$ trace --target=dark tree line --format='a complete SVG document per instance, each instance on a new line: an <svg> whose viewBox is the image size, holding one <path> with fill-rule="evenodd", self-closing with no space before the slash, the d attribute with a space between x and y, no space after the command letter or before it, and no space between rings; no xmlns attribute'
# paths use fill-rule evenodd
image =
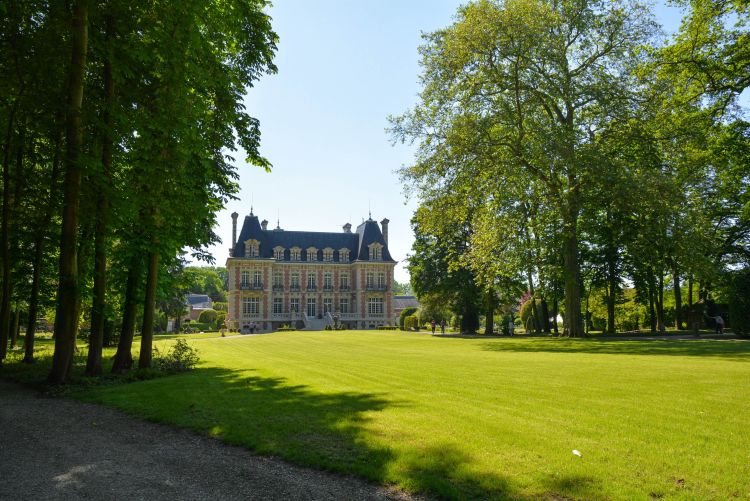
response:
<svg viewBox="0 0 750 501"><path fill-rule="evenodd" d="M40 311L55 304L55 350L49 382L65 383L70 377L81 318L91 319L86 374L95 375L102 373L102 349L111 324L121 325L113 372L123 372L133 367L132 344L136 327L142 332L139 367L150 367L155 306L169 295L159 284L173 281L166 273L181 268L185 249L199 259L211 260L205 249L219 239L212 231L217 213L237 189L233 154L241 150L248 162L268 169L271 165L259 154L260 126L243 105L244 92L264 73L272 72L276 41L264 0L235 0L228 2L110 1L78 0L66 3L28 0L0 4L0 128L2 132L2 218L0 230L0 258L2 265L2 294L0 302L0 361L5 358L8 344L15 345L20 315L25 319L25 362L33 363L35 328Z"/></svg>

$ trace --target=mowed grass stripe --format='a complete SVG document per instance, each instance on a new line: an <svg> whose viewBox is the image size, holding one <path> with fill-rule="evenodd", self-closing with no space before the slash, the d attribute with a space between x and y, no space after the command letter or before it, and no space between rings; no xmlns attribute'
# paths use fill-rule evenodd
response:
<svg viewBox="0 0 750 501"><path fill-rule="evenodd" d="M719 341L629 341L534 339L441 339L422 334L349 331L345 332L292 332L269 335L195 340L203 361L196 373L87 391L80 397L109 404L137 414L214 434L228 441L305 464L361 475L380 482L454 498L481 497L512 498L565 497L577 499L690 499L750 497L750 438L743 432L750 405L750 343ZM572 448L583 451L582 459L571 455Z"/></svg>

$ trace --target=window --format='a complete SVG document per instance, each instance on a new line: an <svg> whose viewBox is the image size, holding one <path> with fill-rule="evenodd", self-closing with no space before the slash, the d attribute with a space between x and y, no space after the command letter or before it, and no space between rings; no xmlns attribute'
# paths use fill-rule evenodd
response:
<svg viewBox="0 0 750 501"><path fill-rule="evenodd" d="M294 313L298 313L300 311L299 308L299 298L291 298L290 301L290 311Z"/></svg>
<svg viewBox="0 0 750 501"><path fill-rule="evenodd" d="M366 287L369 288L373 288L374 284L374 273L372 272L367 272L366 277Z"/></svg>
<svg viewBox="0 0 750 501"><path fill-rule="evenodd" d="M307 316L315 316L316 314L316 299L314 298L308 298L307 301Z"/></svg>
<svg viewBox="0 0 750 501"><path fill-rule="evenodd" d="M347 290L349 287L349 275L345 273L340 274L340 289L343 290Z"/></svg>
<svg viewBox="0 0 750 501"><path fill-rule="evenodd" d="M381 315L383 312L383 298L368 298L368 315Z"/></svg>
<svg viewBox="0 0 750 501"><path fill-rule="evenodd" d="M349 299L347 298L340 298L339 303L339 309L340 313L349 313Z"/></svg>
<svg viewBox="0 0 750 501"><path fill-rule="evenodd" d="M308 273L307 276L307 289L312 290L316 289L316 284L315 277L314 273Z"/></svg>
<svg viewBox="0 0 750 501"><path fill-rule="evenodd" d="M274 272L273 279L273 285L274 287L278 287L282 286L282 274L279 272Z"/></svg>
<svg viewBox="0 0 750 501"><path fill-rule="evenodd" d="M324 275L324 287L327 291L332 289L332 273L330 272L325 272Z"/></svg>
<svg viewBox="0 0 750 501"><path fill-rule="evenodd" d="M369 248L369 254L370 260L377 261L382 260L382 245L378 243L372 243Z"/></svg>
<svg viewBox="0 0 750 501"><path fill-rule="evenodd" d="M245 242L245 253L246 257L259 257L259 242L252 239Z"/></svg>
<svg viewBox="0 0 750 501"><path fill-rule="evenodd" d="M312 247L311 247L307 249L307 261L316 261L318 260L317 249L318 248Z"/></svg>
<svg viewBox="0 0 750 501"><path fill-rule="evenodd" d="M249 285L250 279L250 273L249 271L243 270L241 273L241 286L245 286Z"/></svg>
<svg viewBox="0 0 750 501"><path fill-rule="evenodd" d="M279 314L283 313L283 298L277 298L279 297L273 299L273 313L275 314Z"/></svg>
<svg viewBox="0 0 750 501"><path fill-rule="evenodd" d="M243 298L243 316L250 317L255 317L259 316L259 298L254 297L252 298Z"/></svg>
<svg viewBox="0 0 750 501"><path fill-rule="evenodd" d="M258 270L255 270L253 276L253 286L256 287L261 287L262 285L262 272Z"/></svg>
<svg viewBox="0 0 750 501"><path fill-rule="evenodd" d="M386 285L386 277L385 273L379 273L377 277L377 282L378 288L383 289L385 289Z"/></svg>
<svg viewBox="0 0 750 501"><path fill-rule="evenodd" d="M324 308L324 312L332 312L332 298L324 298L323 302Z"/></svg>
<svg viewBox="0 0 750 501"><path fill-rule="evenodd" d="M300 261L300 257L301 249L298 247L292 247L290 251L290 260L295 261Z"/></svg>
<svg viewBox="0 0 750 501"><path fill-rule="evenodd" d="M277 260L283 260L284 258L284 251L283 247L276 247L274 250L274 258Z"/></svg>
<svg viewBox="0 0 750 501"><path fill-rule="evenodd" d="M300 286L300 280L299 273L295 272L293 272L290 277L291 282L290 283L291 288L296 289L298 290Z"/></svg>
<svg viewBox="0 0 750 501"><path fill-rule="evenodd" d="M329 262L333 261L333 249L329 248L327 248L323 250L323 260L327 262Z"/></svg>
<svg viewBox="0 0 750 501"><path fill-rule="evenodd" d="M349 261L349 250L345 248L343 248L339 250L339 261L341 262L345 262Z"/></svg>

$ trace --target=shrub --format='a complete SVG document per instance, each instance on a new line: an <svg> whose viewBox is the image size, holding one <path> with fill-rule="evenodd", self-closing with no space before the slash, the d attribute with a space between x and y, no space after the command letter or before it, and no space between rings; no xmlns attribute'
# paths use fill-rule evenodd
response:
<svg viewBox="0 0 750 501"><path fill-rule="evenodd" d="M205 310L199 315L198 322L208 324L216 322L217 314L216 310L210 309Z"/></svg>
<svg viewBox="0 0 750 501"><path fill-rule="evenodd" d="M736 273L732 281L729 300L729 325L737 336L742 337L750 337L750 267Z"/></svg>
<svg viewBox="0 0 750 501"><path fill-rule="evenodd" d="M211 325L206 323L198 322L191 322L182 326L182 331L186 333L194 333L202 331L207 331L211 330Z"/></svg>
<svg viewBox="0 0 750 501"><path fill-rule="evenodd" d="M281 325L277 330L277 332L282 331L280 332L287 331L296 331L296 328L292 326L286 325Z"/></svg>
<svg viewBox="0 0 750 501"><path fill-rule="evenodd" d="M399 328L396 326L390 326L386 325L384 326L380 326L379 325L378 330L396 330Z"/></svg>
<svg viewBox="0 0 750 501"><path fill-rule="evenodd" d="M153 365L155 369L168 373L174 373L187 371L193 369L199 361L198 351L183 339L179 339L163 356L155 346L154 350Z"/></svg>
<svg viewBox="0 0 750 501"><path fill-rule="evenodd" d="M419 331L419 320L417 314L413 314L405 318L404 325L405 330L412 330Z"/></svg>
<svg viewBox="0 0 750 501"><path fill-rule="evenodd" d="M225 320L227 315L227 312L223 311L219 311L218 310L216 319L214 323L214 324L217 329L221 329L224 325Z"/></svg>
<svg viewBox="0 0 750 501"><path fill-rule="evenodd" d="M405 328L405 319L410 316L414 314L417 310L417 308L415 307L408 307L410 308L405 308L401 313L399 319L399 326L403 331Z"/></svg>
<svg viewBox="0 0 750 501"><path fill-rule="evenodd" d="M226 302L214 302L213 305L213 309L217 311L218 312L222 311L224 312L228 311L228 303Z"/></svg>
<svg viewBox="0 0 750 501"><path fill-rule="evenodd" d="M541 328L541 301L536 299L536 304L537 316L536 323L532 316L533 311L532 306L532 299L528 299L528 300L524 302L520 309L519 314L523 326L529 331L535 331L535 325L539 325Z"/></svg>

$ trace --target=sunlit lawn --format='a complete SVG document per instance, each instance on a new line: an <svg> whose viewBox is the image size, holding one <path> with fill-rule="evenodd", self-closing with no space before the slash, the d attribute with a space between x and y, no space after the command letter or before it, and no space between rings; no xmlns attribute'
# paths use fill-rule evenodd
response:
<svg viewBox="0 0 750 501"><path fill-rule="evenodd" d="M380 483L393 483L407 490L456 497L615 499L715 499L750 498L750 341L666 340L649 341L537 339L444 339L421 334L349 331L345 332L294 332L220 339L191 336L202 357L201 367L192 373L127 384L95 387L74 393L78 398L112 405L133 414L198 430L267 454L277 455L295 462L360 475Z"/></svg>

